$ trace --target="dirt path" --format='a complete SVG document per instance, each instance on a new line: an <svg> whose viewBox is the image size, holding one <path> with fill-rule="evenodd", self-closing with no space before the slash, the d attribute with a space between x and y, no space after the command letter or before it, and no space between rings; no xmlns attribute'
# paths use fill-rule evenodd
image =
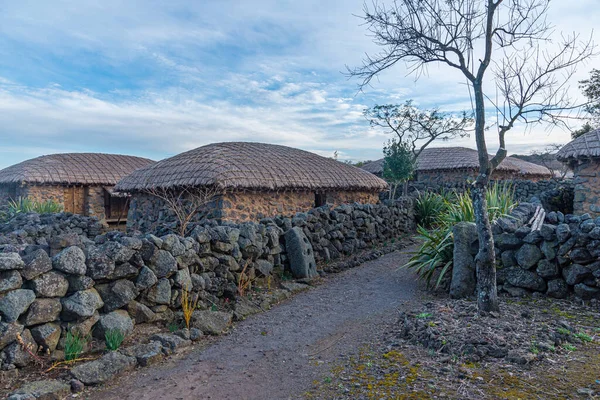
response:
<svg viewBox="0 0 600 400"><path fill-rule="evenodd" d="M408 248L328 278L324 284L302 293L264 313L253 316L237 325L229 335L220 338L204 350L193 351L183 358L155 367L143 369L114 381L111 386L86 394L85 398L98 399L290 399L301 397L316 381L324 379L332 364L340 357L354 352L374 337L376 331L384 330L386 325L396 319L397 309L419 299L421 295L411 272L395 269L408 260Z"/></svg>

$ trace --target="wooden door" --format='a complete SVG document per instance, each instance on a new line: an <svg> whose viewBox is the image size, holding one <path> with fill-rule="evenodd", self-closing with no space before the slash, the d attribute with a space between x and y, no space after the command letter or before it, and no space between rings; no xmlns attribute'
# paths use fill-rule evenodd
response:
<svg viewBox="0 0 600 400"><path fill-rule="evenodd" d="M85 215L85 187L76 187L66 187L64 190L64 211L72 213L77 214Z"/></svg>

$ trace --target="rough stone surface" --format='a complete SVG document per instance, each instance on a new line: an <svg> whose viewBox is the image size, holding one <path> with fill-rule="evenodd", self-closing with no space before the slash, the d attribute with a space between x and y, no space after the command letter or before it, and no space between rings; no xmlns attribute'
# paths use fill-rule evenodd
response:
<svg viewBox="0 0 600 400"><path fill-rule="evenodd" d="M595 298L600 298L600 289L598 288L589 286L582 283L581 283L574 285L574 291L577 296L584 300L587 300Z"/></svg>
<svg viewBox="0 0 600 400"><path fill-rule="evenodd" d="M573 264L568 267L563 268L562 275L568 285L575 285L580 283L584 281L587 277L593 276L591 270L581 265L577 264Z"/></svg>
<svg viewBox="0 0 600 400"><path fill-rule="evenodd" d="M107 314L101 315L99 320L93 330L93 336L99 339L103 340L107 331L112 330L120 330L125 336L129 336L133 332L134 324L127 311L123 310L116 310Z"/></svg>
<svg viewBox="0 0 600 400"><path fill-rule="evenodd" d="M543 278L542 278L535 273L531 271L524 270L521 268L512 268L507 271L507 280L510 284L514 286L533 290L538 291L546 291L546 283Z"/></svg>
<svg viewBox="0 0 600 400"><path fill-rule="evenodd" d="M78 292L68 297L61 299L63 308L61 314L61 318L66 321L72 321L92 317L96 311L101 308L104 304L98 292L94 289L89 289L87 290Z"/></svg>
<svg viewBox="0 0 600 400"><path fill-rule="evenodd" d="M24 328L23 326L15 322L14 323L0 322L0 351L9 344L16 340L16 336L22 332Z"/></svg>
<svg viewBox="0 0 600 400"><path fill-rule="evenodd" d="M52 262L47 252L41 249L37 249L23 258L24 264L23 268L20 272L23 278L27 280L31 280L40 275L51 270L52 268Z"/></svg>
<svg viewBox="0 0 600 400"><path fill-rule="evenodd" d="M78 365L71 370L72 376L86 385L93 385L105 382L109 380L117 375L135 368L137 362L135 357L127 356L118 352L111 352L96 360Z"/></svg>
<svg viewBox="0 0 600 400"><path fill-rule="evenodd" d="M35 299L35 294L32 290L22 289L18 289L3 295L0 299L0 314L2 317L2 321L7 322L13 322L17 320L20 315L24 313Z"/></svg>
<svg viewBox="0 0 600 400"><path fill-rule="evenodd" d="M0 253L0 271L15 270L19 270L23 268L24 264L23 260L21 258L18 253L14 253Z"/></svg>
<svg viewBox="0 0 600 400"><path fill-rule="evenodd" d="M569 292L567 283L562 279L556 279L548 281L548 286L547 295L551 297L561 299L566 298Z"/></svg>
<svg viewBox="0 0 600 400"><path fill-rule="evenodd" d="M85 275L87 269L85 259L85 255L82 249L74 245L63 250L52 259L52 264L54 269L65 273L77 275Z"/></svg>
<svg viewBox="0 0 600 400"><path fill-rule="evenodd" d="M535 266L536 266L542 255L540 250L537 246L530 244L524 244L518 251L516 254L516 259L519 265L520 266L525 269L530 269Z"/></svg>
<svg viewBox="0 0 600 400"><path fill-rule="evenodd" d="M170 253L165 250L159 250L156 254L150 261L149 267L155 274L157 278L162 278L170 276L173 273L177 271L177 262L175 258Z"/></svg>
<svg viewBox="0 0 600 400"><path fill-rule="evenodd" d="M61 335L61 329L59 325L55 323L49 323L47 324L41 325L31 328L31 333L34 339L39 346L44 350L48 350L52 353L56 348L58 343Z"/></svg>
<svg viewBox="0 0 600 400"><path fill-rule="evenodd" d="M154 312L150 308L143 304L136 301L131 301L128 305L128 310L129 314L136 324L146 323L154 321L156 317Z"/></svg>
<svg viewBox="0 0 600 400"><path fill-rule="evenodd" d="M7 399L12 400L36 399L41 400L60 400L69 396L71 392L70 386L62 381L51 379L43 380L26 383L20 388L11 393L11 394Z"/></svg>
<svg viewBox="0 0 600 400"><path fill-rule="evenodd" d="M542 259L538 264L536 271L539 276L546 279L559 277L560 271L558 266L556 262L550 261L546 259Z"/></svg>
<svg viewBox="0 0 600 400"><path fill-rule="evenodd" d="M121 279L108 284L100 285L96 285L96 289L100 295L104 304L103 308L103 312L107 313L125 306L131 301L137 297L138 291L133 282L125 279Z"/></svg>
<svg viewBox="0 0 600 400"><path fill-rule="evenodd" d="M18 270L11 270L9 271L0 271L0 295L7 292L15 289L19 289L23 283L21 275Z"/></svg>
<svg viewBox="0 0 600 400"><path fill-rule="evenodd" d="M144 265L140 271L135 283L137 288L141 290L149 288L156 284L158 280L156 276L152 270Z"/></svg>
<svg viewBox="0 0 600 400"><path fill-rule="evenodd" d="M4 349L5 361L6 364L13 364L18 367L24 367L33 361L33 358L29 352L23 349L23 347L17 342L13 342ZM28 329L24 329L21 334L22 341L29 350L34 354L37 352L38 348L37 344Z"/></svg>
<svg viewBox="0 0 600 400"><path fill-rule="evenodd" d="M450 289L450 296L453 298L463 298L471 296L474 294L476 286L475 262L471 250L474 242L476 241L477 235L476 225L473 223L463 222L454 226L453 230L454 242L454 255L451 284Z"/></svg>
<svg viewBox="0 0 600 400"><path fill-rule="evenodd" d="M219 311L201 310L195 310L192 317L191 325L201 330L203 333L213 335L218 335L225 331L230 325L232 320L232 316L231 314Z"/></svg>
<svg viewBox="0 0 600 400"><path fill-rule="evenodd" d="M160 341L152 341L146 344L141 344L130 347L120 350L124 354L131 357L135 357L139 366L145 367L156 363L161 361L164 357L163 346Z"/></svg>
<svg viewBox="0 0 600 400"><path fill-rule="evenodd" d="M68 281L63 274L55 271L50 271L35 278L32 282L32 287L38 297L64 297L67 293L69 286Z"/></svg>
<svg viewBox="0 0 600 400"><path fill-rule="evenodd" d="M156 334L150 337L150 341L155 341L161 343L163 350L166 354L170 354L174 352L179 348L186 347L190 346L192 344L191 340L187 340L173 334L162 333L160 334Z"/></svg>
<svg viewBox="0 0 600 400"><path fill-rule="evenodd" d="M292 273L296 278L312 278L318 276L312 245L300 227L294 227L285 233L285 237L287 254L289 258L290 266Z"/></svg>
<svg viewBox="0 0 600 400"><path fill-rule="evenodd" d="M30 306L25 316L24 321L25 325L28 326L36 325L57 320L60 314L62 307L60 300L56 298L37 298Z"/></svg>
<svg viewBox="0 0 600 400"><path fill-rule="evenodd" d="M158 304L169 304L171 299L171 285L168 279L162 279L159 280L157 284L150 289L149 290L147 295L147 299L151 302Z"/></svg>

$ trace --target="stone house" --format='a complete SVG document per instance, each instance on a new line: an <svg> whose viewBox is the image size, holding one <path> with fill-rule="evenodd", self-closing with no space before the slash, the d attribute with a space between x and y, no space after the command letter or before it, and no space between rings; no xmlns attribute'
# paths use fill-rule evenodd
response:
<svg viewBox="0 0 600 400"><path fill-rule="evenodd" d="M477 150L461 147L442 147L438 148L427 148L418 156L414 181L433 183L463 183L477 176L479 169L478 155ZM506 157L492 174L492 180L528 180L534 182L551 178L552 174L548 168L512 157ZM381 177L383 173L383 158L363 165L361 168L376 175Z"/></svg>
<svg viewBox="0 0 600 400"><path fill-rule="evenodd" d="M575 187L574 192L573 213L578 215L588 213L595 217L600 216L600 128L580 136L567 144L560 149L557 154L557 159L566 164L574 171L574 179Z"/></svg>
<svg viewBox="0 0 600 400"><path fill-rule="evenodd" d="M156 196L156 190L166 191L175 197L184 190L213 190L214 196L198 216L233 222L253 221L280 215L289 216L327 204L337 205L345 203L377 203L379 193L387 189L387 182L361 169L299 149L269 144L241 142L227 142L207 145L175 156L137 170L120 181L115 188L119 191L131 193L132 197L128 218L128 228L148 231L172 222L174 217L165 206L165 202Z"/></svg>
<svg viewBox="0 0 600 400"><path fill-rule="evenodd" d="M128 207L128 197L115 193L113 188L118 181L138 168L152 164L152 160L131 156L95 153L66 153L42 156L19 163L0 170L0 204L6 204L10 199L28 198L38 201L52 200L62 205L65 212L97 217L110 224L126 218Z"/></svg>

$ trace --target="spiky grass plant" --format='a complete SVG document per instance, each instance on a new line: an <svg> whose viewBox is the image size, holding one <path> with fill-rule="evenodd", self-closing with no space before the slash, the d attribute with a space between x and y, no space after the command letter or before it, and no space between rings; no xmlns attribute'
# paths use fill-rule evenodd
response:
<svg viewBox="0 0 600 400"><path fill-rule="evenodd" d="M89 338L85 336L80 335L78 331L68 331L65 338L64 352L66 361L72 361L78 359L83 352L85 345Z"/></svg>
<svg viewBox="0 0 600 400"><path fill-rule="evenodd" d="M124 332L119 329L110 329L105 332L105 343L108 350L112 351L116 351L121 345L124 340L125 336Z"/></svg>

